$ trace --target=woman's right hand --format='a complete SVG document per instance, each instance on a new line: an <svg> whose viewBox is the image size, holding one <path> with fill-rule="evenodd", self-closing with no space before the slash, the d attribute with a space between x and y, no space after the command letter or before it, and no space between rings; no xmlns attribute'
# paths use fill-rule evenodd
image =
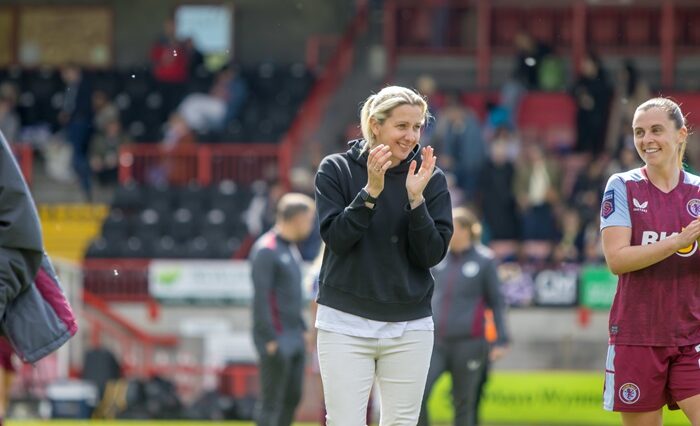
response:
<svg viewBox="0 0 700 426"><path fill-rule="evenodd" d="M696 241L700 244L700 218L693 220L688 226L686 226L678 236L678 250L682 250L686 248L691 247Z"/></svg>
<svg viewBox="0 0 700 426"><path fill-rule="evenodd" d="M389 145L380 144L370 150L367 163L368 179L366 187L367 192L374 198L378 197L384 188L384 181L385 173L391 165L391 153Z"/></svg>

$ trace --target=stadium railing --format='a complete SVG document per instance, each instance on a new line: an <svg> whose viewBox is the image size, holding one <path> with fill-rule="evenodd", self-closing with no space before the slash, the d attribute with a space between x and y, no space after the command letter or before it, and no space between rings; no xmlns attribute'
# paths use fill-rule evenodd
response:
<svg viewBox="0 0 700 426"><path fill-rule="evenodd" d="M93 346L104 344L108 341L107 345L116 350L123 365L123 369L126 375L136 375L144 377L150 376L153 372L158 359L163 359L163 354L167 360L173 358L180 339L176 336L170 335L154 335L143 330L112 310L106 302L88 291L84 291L83 296L84 307L82 315L90 325L90 339Z"/></svg>
<svg viewBox="0 0 700 426"><path fill-rule="evenodd" d="M165 181L171 184L182 185L195 181L204 186L224 180L232 180L245 185L259 179L274 177L285 178L288 174L288 162L283 157L290 152L279 144L213 144L189 145L169 150L157 144L131 144L120 148L119 179L122 184L132 181L142 184Z"/></svg>
<svg viewBox="0 0 700 426"><path fill-rule="evenodd" d="M693 47L699 42L700 4L667 1L645 4L615 5L596 5L583 2L539 2L535 8L518 0L507 0L495 3L488 0L455 0L444 6L441 2L422 2L418 0L386 0L384 4L384 43L387 52L389 75L393 75L399 54L414 54L476 56L478 87L488 88L492 55L509 55L515 52L514 37L521 31L526 31L537 39L549 44L559 53L570 54L573 65L578 68L586 51L593 49L603 56L609 55L658 56L662 87L674 87L676 60L680 57L694 54ZM446 32L440 35L442 42L435 46L433 30L440 28ZM441 20L440 25L432 19Z"/></svg>

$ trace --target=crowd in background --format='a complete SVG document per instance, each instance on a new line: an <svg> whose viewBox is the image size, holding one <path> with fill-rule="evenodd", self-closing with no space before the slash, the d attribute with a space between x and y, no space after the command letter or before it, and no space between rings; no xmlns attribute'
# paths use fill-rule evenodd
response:
<svg viewBox="0 0 700 426"><path fill-rule="evenodd" d="M115 93L110 88L115 82L100 84L94 70L87 70L76 64L68 63L56 70L46 67L38 71L46 81L53 82L53 75L58 71L62 93L50 93L50 103L54 108L38 120L31 118L23 119L23 105L41 109L48 105L37 105L48 101L37 96L30 100L34 88L20 77L0 79L0 129L9 141L31 143L46 159L47 174L58 181L70 181L77 178L87 200L91 200L93 179L97 178L101 185L112 185L117 182L118 152L121 145L138 140L137 136L147 132L156 137L152 142L160 141L169 150L197 142L199 135L223 129L226 124L237 118L248 95L248 85L234 64L225 64L212 70L205 63L204 55L198 51L191 37L185 39L176 37L174 21L170 18L164 22L162 33L151 47L147 76L131 74L131 80L143 79L147 81L119 82L124 85L145 85L142 90L150 109L138 113L152 117L139 117L140 128L124 129L125 119L122 115L135 106L135 100ZM8 74L21 74L21 70L9 70Z"/></svg>
<svg viewBox="0 0 700 426"><path fill-rule="evenodd" d="M555 66L557 60L549 48L523 34L516 38L518 50L513 78L501 89L500 102L490 102L483 118L473 109L461 101L459 92L441 92L430 76L423 76L415 83L418 90L441 102L431 102L431 111L435 118L424 130L422 144L435 146L440 165L451 178L453 204L472 206L480 212L485 224L484 239L501 259L555 264L566 263L597 263L603 260L599 239L599 212L601 197L608 178L611 174L642 165L634 147L631 123L636 107L650 96L650 90L632 61L628 60L614 78L609 76L601 60L591 53L584 56L580 74L568 91L576 107L576 124L574 145L567 148L550 148L544 140L521 133L517 126L518 102L528 90L546 90L563 80L559 75L562 71Z"/></svg>

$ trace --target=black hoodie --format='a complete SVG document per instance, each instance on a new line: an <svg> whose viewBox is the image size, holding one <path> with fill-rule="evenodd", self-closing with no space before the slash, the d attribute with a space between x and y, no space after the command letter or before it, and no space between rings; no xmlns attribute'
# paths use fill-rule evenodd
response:
<svg viewBox="0 0 700 426"><path fill-rule="evenodd" d="M321 235L326 245L319 281L318 303L352 314L373 320L393 322L412 320L431 316L431 299L434 283L430 268L438 264L446 255L453 230L451 203L445 176L437 167L423 193L426 202L411 211L405 184L410 162L415 159L420 167L420 147L416 147L406 160L386 172L384 188L373 210L368 208L358 194L367 182L367 152L363 150L365 140L354 140L347 152L328 156L321 163L315 181L317 210L320 221Z"/></svg>

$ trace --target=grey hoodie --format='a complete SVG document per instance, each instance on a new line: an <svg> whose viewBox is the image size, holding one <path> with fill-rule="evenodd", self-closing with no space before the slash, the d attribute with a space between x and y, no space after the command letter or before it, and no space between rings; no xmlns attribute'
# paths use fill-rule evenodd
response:
<svg viewBox="0 0 700 426"><path fill-rule="evenodd" d="M35 362L56 350L77 332L77 323L49 259L44 252L40 224L34 203L7 141L0 132L0 301L1 331L8 339L17 354L26 362Z"/></svg>

